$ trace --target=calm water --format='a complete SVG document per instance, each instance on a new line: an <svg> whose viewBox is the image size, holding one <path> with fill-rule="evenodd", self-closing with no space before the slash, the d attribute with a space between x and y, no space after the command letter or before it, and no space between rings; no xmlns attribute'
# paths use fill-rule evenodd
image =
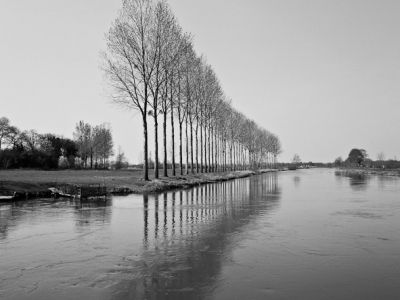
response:
<svg viewBox="0 0 400 300"><path fill-rule="evenodd" d="M275 174L268 174L224 183L207 185L193 189L148 196L115 197L105 202L54 201L48 200L16 203L12 205L0 205L0 299L9 299L400 299L400 180L396 178L352 178L335 176L334 170L305 170Z"/></svg>

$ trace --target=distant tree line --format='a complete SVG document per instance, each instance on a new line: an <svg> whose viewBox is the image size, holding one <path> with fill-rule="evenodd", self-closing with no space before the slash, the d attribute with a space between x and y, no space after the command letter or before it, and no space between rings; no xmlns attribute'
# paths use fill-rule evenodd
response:
<svg viewBox="0 0 400 300"><path fill-rule="evenodd" d="M232 107L231 102L226 96L214 71L202 56L198 56L193 47L190 35L183 32L166 1L141 0L124 0L122 10L107 34L107 50L104 54L104 64L103 68L112 88L112 97L115 102L125 107L139 111L142 120L144 140L144 179L149 180L149 156L148 125L149 119L153 121L154 129L154 172L155 178L159 177L159 169L162 161L163 176L167 176L168 160L168 146L170 142L172 151L170 159L172 170L172 175L256 168L275 163L277 156L281 151L280 141L277 136L262 128ZM162 123L162 144L163 156L159 158L159 123ZM177 152L179 161L175 161Z"/></svg>
<svg viewBox="0 0 400 300"><path fill-rule="evenodd" d="M113 152L113 143L111 129L108 125L104 124L94 127L82 121L77 124L74 134L74 140L52 134L40 134L33 130L28 130L22 131L15 126L11 125L9 119L3 116L0 120L0 168L4 169L21 168L55 169L78 168L107 168L109 165L109 159Z"/></svg>
<svg viewBox="0 0 400 300"><path fill-rule="evenodd" d="M334 161L333 165L337 167L345 167L368 168L373 168L394 169L400 169L400 162L396 159L385 159L385 156L383 152L378 153L376 160L370 159L366 150L357 148L353 148L349 153L348 157L344 160L340 156Z"/></svg>

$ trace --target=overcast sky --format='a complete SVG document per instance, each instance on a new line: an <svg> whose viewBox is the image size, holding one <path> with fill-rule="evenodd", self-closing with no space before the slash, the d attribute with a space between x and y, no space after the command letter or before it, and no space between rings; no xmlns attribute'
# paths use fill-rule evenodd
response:
<svg viewBox="0 0 400 300"><path fill-rule="evenodd" d="M199 54L204 54L217 73L225 92L233 101L234 106L261 125L279 136L284 150L281 159L287 162L297 152L304 161L332 161L339 156L345 157L352 147L364 147L373 159L382 150L389 158L400 156L400 1L364 0L285 0L229 0L169 0L182 27L194 36L195 47ZM80 119L96 125L105 122L111 123L116 146L120 145L132 162L138 161L142 148L142 130L139 115L112 104L107 96L106 82L100 69L100 51L105 49L104 36L121 5L121 0L1 0L0 5L0 116L7 116L19 129L35 129L41 133L51 132L72 138L73 127Z"/></svg>

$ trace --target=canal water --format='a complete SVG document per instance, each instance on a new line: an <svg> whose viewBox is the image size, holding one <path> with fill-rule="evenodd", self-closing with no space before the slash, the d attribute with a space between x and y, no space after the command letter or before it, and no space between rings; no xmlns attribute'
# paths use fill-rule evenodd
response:
<svg viewBox="0 0 400 300"><path fill-rule="evenodd" d="M334 170L314 169L267 174L222 183L205 185L191 189L146 196L138 195L115 197L106 201L83 202L66 200L42 200L0 205L0 299L256 299L400 299L400 179L385 177L348 177L335 175Z"/></svg>

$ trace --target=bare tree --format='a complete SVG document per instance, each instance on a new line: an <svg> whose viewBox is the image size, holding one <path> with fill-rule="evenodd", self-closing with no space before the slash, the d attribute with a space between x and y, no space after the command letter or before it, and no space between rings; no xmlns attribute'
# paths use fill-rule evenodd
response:
<svg viewBox="0 0 400 300"><path fill-rule="evenodd" d="M139 111L142 117L144 140L144 179L149 181L148 166L148 126L147 122L148 108L150 97L150 87L151 81L154 77L154 73L159 62L158 49L153 46L159 32L155 28L157 24L155 20L155 6L153 1L149 0L124 0L122 9L118 17L114 22L107 36L107 45L108 51L104 55L104 71L108 78L113 91L112 97L115 103L122 105L125 107Z"/></svg>
<svg viewBox="0 0 400 300"><path fill-rule="evenodd" d="M177 74L177 94L176 107L178 119L179 131L179 159L180 171L180 175L183 175L183 124L186 119L186 108L185 110L186 105L182 94L182 78L181 76L182 72L179 70Z"/></svg>
<svg viewBox="0 0 400 300"><path fill-rule="evenodd" d="M87 167L88 160L93 153L92 148L93 143L92 140L92 128L90 124L83 122L85 121L80 121L80 122L76 124L75 130L73 134L74 139L78 148L78 153L84 163L85 167Z"/></svg>
<svg viewBox="0 0 400 300"><path fill-rule="evenodd" d="M168 161L167 154L167 116L169 112L171 116L172 144L172 156L173 174L175 177L175 152L174 129L174 104L176 92L176 84L174 81L176 77L175 75L185 48L189 44L185 42L190 38L186 35L183 35L181 29L170 11L166 8L166 12L169 17L164 21L163 30L163 34L165 41L165 46L161 58L161 62L163 73L161 100L161 107L160 111L163 115L163 145L164 159L163 164L164 176L168 176L167 171L167 165Z"/></svg>
<svg viewBox="0 0 400 300"><path fill-rule="evenodd" d="M183 33L169 6L165 1L149 0L124 0L121 12L111 28L107 37L108 52L104 54L105 72L113 89L112 99L117 103L140 112L142 117L144 137L144 178L148 181L148 147L147 118L150 114L154 122L155 167L155 178L159 177L159 151L158 116L163 115L163 175L167 176L168 157L167 152L168 141L167 137L168 115L170 113L172 157L172 174L175 175L175 116L179 127L179 158L180 174L183 175L183 130L185 130L186 174L190 172L209 172L242 169L246 167L255 168L270 166L275 162L281 146L278 138L235 110L224 94L218 79L211 66L194 51L189 35Z"/></svg>
<svg viewBox="0 0 400 300"><path fill-rule="evenodd" d="M171 34L171 29L174 22L174 18L166 3L160 1L155 4L154 18L153 39L152 49L154 49L154 71L152 74L149 87L152 95L153 100L150 104L152 108L151 114L154 120L154 131L155 153L155 168L154 170L155 178L159 178L159 167L158 134L158 117L159 113L163 113L162 109L164 109L164 131L166 134L166 104L163 108L163 101L160 102L160 97L162 93L162 86L167 87L166 82L167 77L166 74L168 70L166 58L167 54L169 41ZM166 148L166 138L164 134L164 144ZM163 172L166 172L165 167Z"/></svg>
<svg viewBox="0 0 400 300"><path fill-rule="evenodd" d="M194 51L192 47L190 47L185 49L184 64L183 72L184 72L184 92L186 103L186 147L187 169L186 173L188 173L189 157L189 143L190 145L190 172L194 174L194 162L193 139L193 123L195 119L196 108L196 104L194 92L195 73L196 63L196 56ZM190 140L187 132L190 127Z"/></svg>
<svg viewBox="0 0 400 300"><path fill-rule="evenodd" d="M0 151L2 148L2 144L8 137L9 136L11 127L9 119L5 117L1 117L0 120Z"/></svg>
<svg viewBox="0 0 400 300"><path fill-rule="evenodd" d="M109 157L113 155L113 142L111 128L109 124L104 123L93 128L93 151L96 156L96 162L98 157L103 168L106 168Z"/></svg>
<svg viewBox="0 0 400 300"><path fill-rule="evenodd" d="M20 132L18 128L14 126L10 125L10 123L9 119L5 117L1 117L0 120L0 149L1 151L3 145L8 145L15 146L16 139L17 139L20 134Z"/></svg>

